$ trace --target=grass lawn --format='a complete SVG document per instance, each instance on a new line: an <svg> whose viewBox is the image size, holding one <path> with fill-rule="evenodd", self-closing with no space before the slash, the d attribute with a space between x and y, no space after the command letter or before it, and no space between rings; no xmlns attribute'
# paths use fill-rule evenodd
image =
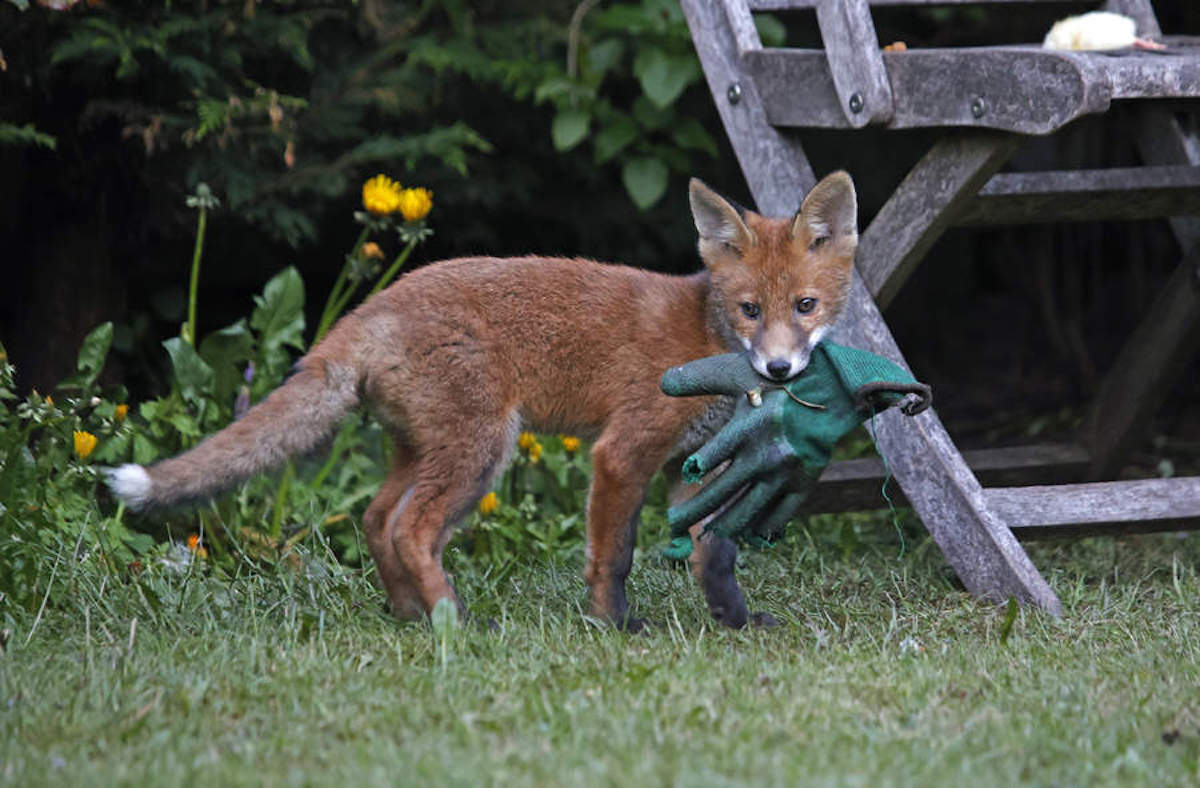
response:
<svg viewBox="0 0 1200 788"><path fill-rule="evenodd" d="M269 569L228 577L150 569L135 580L118 580L64 561L56 568L56 598L43 612L9 610L13 626L0 662L0 781L13 784L668 785L922 785L926 784L1195 785L1200 778L1200 537L1158 536L1032 546L1032 556L1065 603L1063 620L1023 610L1005 635L1006 610L974 601L954 587L936 549L924 542L899 559L894 548L868 547L849 554L799 538L769 552L747 552L741 574L753 609L771 610L784 624L773 631L714 630L689 576L649 554L638 554L630 597L656 627L647 635L628 636L591 623L582 616L583 585L577 565L518 565L501 576L457 560L459 588L480 616L497 620L494 631L470 623L440 638L427 624L398 624L382 613L383 596L361 572L339 569L311 556L302 570Z"/></svg>

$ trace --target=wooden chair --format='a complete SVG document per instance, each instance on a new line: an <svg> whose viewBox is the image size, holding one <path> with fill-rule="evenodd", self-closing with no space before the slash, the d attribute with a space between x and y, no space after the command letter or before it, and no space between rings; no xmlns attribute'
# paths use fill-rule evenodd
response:
<svg viewBox="0 0 1200 788"><path fill-rule="evenodd" d="M785 216L816 180L793 129L934 128L945 132L904 178L860 237L856 280L838 341L905 362L881 314L934 242L951 226L1171 216L1171 227L1186 255L1105 379L1076 444L960 453L933 410L911 419L890 412L876 420L875 441L909 501L969 591L997 602L1012 597L1059 615L1061 603L1028 558L1015 537L1200 527L1200 477L1111 482L1175 379L1200 348L1200 221L1185 215L1200 213L1200 140L1184 132L1163 102L1200 98L1200 45L1165 36L1168 53L1072 53L1043 50L1039 45L881 51L869 6L1004 2L990 0L681 0L691 34L722 121L760 211ZM1116 102L1133 103L1139 119L1138 144L1144 168L997 174L1025 135L1048 135L1076 118L1104 113ZM817 511L878 506L882 463L862 460L831 465L811 501ZM762 47L751 14L792 9L814 9L825 50ZM1110 0L1103 7L1135 18L1141 36L1161 36L1150 0Z"/></svg>

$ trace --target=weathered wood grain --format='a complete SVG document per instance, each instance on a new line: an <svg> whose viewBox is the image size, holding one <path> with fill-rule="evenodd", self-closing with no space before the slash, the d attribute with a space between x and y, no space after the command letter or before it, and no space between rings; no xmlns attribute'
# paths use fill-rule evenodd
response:
<svg viewBox="0 0 1200 788"><path fill-rule="evenodd" d="M881 53L891 87L894 111L888 128L913 128L942 126L988 128L1030 134L1048 134L1078 117L1107 110L1111 96L1110 85L1089 59L1070 54L1026 48L917 49ZM850 128L824 52L817 50L767 48L746 54L746 60L772 125L797 127Z"/></svg>
<svg viewBox="0 0 1200 788"><path fill-rule="evenodd" d="M1173 528L1182 523L1190 523L1192 527L1200 527L1200 477L1189 477L1064 485L990 489L984 492L988 505L1015 529L1047 529L1088 525L1093 527L1141 521L1169 524Z"/></svg>
<svg viewBox="0 0 1200 788"><path fill-rule="evenodd" d="M984 507L981 490L931 410L901 425L887 413L879 418L879 445L916 510L969 591L999 602L1011 596L1061 615L1061 605L1006 527ZM795 210L800 193L814 184L811 168L801 146L768 124L757 90L749 91L751 113L730 112L725 93L729 84L753 82L741 68L757 53L750 51L739 57L736 40L723 7L699 0L682 0L684 11L713 95L759 209L770 215L786 215ZM899 359L900 355L875 304L857 276L844 330L850 343ZM741 100L733 109L747 106Z"/></svg>
<svg viewBox="0 0 1200 788"><path fill-rule="evenodd" d="M1119 469L1130 451L1143 437L1150 420L1181 375L1191 368L1191 362L1200 350L1200 291L1195 274L1196 266L1200 266L1200 247L1196 247L1185 261L1174 270L1142 322L1124 346L1112 368L1105 376L1081 436L1094 456L1091 472L1092 478L1111 478Z"/></svg>
<svg viewBox="0 0 1200 788"><path fill-rule="evenodd" d="M1113 478L1131 450L1143 439L1153 416L1200 351L1200 221L1192 218L1172 218L1172 227L1186 256L1170 277L1132 336L1126 341L1111 368L1106 373L1079 435L1092 454L1091 478ZM1155 107L1142 110L1136 135L1140 154L1151 165L1178 164L1193 167L1200 166L1200 139L1185 133L1171 113Z"/></svg>
<svg viewBox="0 0 1200 788"><path fill-rule="evenodd" d="M893 112L892 93L873 22L866 0L823 0L816 5L818 23L830 72L839 100L843 115L851 127L860 128L872 123L884 123L891 119Z"/></svg>
<svg viewBox="0 0 1200 788"><path fill-rule="evenodd" d="M707 0L680 0L693 41L715 103L742 170L749 182L761 178L758 188L769 195L773 203L789 205L784 213L796 210L802 196L817 182L799 142L769 124L754 83L741 71L737 43L725 9L726 2L735 13L736 0L714 3ZM736 92L737 101L730 100Z"/></svg>
<svg viewBox="0 0 1200 788"><path fill-rule="evenodd" d="M1178 165L1088 170L998 174L992 177L967 204L957 220L957 224L982 226L1073 221L1124 220L1200 214L1200 167Z"/></svg>
<svg viewBox="0 0 1200 788"><path fill-rule="evenodd" d="M1082 447L1065 444L1045 444L1029 446L963 452L963 458L982 485L998 487L1023 485L1078 482L1084 479L1089 459L1087 452ZM837 512L881 508L887 506L881 491L884 480L890 477L880 457L833 462L825 471L803 506L806 513ZM889 495L896 506L907 506L909 501L894 479L888 486Z"/></svg>
<svg viewBox="0 0 1200 788"><path fill-rule="evenodd" d="M857 258L859 271L880 308L884 310L897 294L911 273L936 241L955 221L981 187L1014 151L1020 139L1014 135L983 131L950 134L936 144L912 169L878 213L862 236Z"/></svg>
<svg viewBox="0 0 1200 788"><path fill-rule="evenodd" d="M1003 520L988 508L983 490L952 441L932 408L911 418L892 410L874 419L874 437L879 451L887 458L892 471L907 498L970 593L999 602L1011 596L1025 604L1034 604L1056 615L1062 615L1061 602L1035 568ZM844 319L834 331L835 341L874 352L903 365L903 358L875 303L860 276L855 276Z"/></svg>

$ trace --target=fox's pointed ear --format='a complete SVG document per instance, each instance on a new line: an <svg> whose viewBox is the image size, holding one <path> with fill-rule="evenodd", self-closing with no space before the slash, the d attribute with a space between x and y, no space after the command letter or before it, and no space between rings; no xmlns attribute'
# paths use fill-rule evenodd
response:
<svg viewBox="0 0 1200 788"><path fill-rule="evenodd" d="M694 221L700 240L700 255L708 265L716 254L732 252L739 256L755 243L755 236L744 222L741 211L698 179L692 178L689 183L689 198Z"/></svg>
<svg viewBox="0 0 1200 788"><path fill-rule="evenodd" d="M852 254L857 245L857 200L853 182L848 173L839 170L825 177L805 197L793 224L792 233L795 238L807 237L810 249L814 250L829 245L835 247L840 254Z"/></svg>

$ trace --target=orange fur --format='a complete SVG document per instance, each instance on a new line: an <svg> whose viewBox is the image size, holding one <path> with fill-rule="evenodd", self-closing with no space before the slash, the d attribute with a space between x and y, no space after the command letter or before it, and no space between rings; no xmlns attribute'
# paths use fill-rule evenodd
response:
<svg viewBox="0 0 1200 788"><path fill-rule="evenodd" d="M848 287L853 244L833 233L831 242L813 244L836 221L808 206L816 195L853 188L844 172L818 184L798 216L773 220L737 210L696 181L691 188L705 272L680 278L584 260L535 257L508 259L477 257L442 262L411 272L342 319L299 363L296 375L244 417L189 452L144 469L150 480L136 501L143 506L165 505L206 495L318 444L350 407L366 402L396 436L395 467L363 517L367 540L394 611L405 618L429 613L440 598L458 599L441 566L442 553L455 525L488 490L507 462L519 430L569 432L592 438L593 477L588 506L586 579L591 588L594 615L627 624L625 581L630 568L638 510L653 472L694 449L727 417L728 405L717 398L669 398L657 386L666 368L729 350L777 346L790 353L835 319ZM794 306L801 297L817 298L817 309L799 315ZM759 320L747 319L742 303L760 304Z"/></svg>

